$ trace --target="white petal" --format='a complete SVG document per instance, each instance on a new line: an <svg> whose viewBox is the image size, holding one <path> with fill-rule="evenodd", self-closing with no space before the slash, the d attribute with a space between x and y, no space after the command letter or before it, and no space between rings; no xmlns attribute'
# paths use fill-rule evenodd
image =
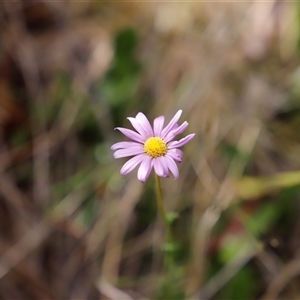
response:
<svg viewBox="0 0 300 300"><path fill-rule="evenodd" d="M169 177L169 170L167 162L165 158L165 156L162 156L158 158L160 161L163 167L164 171L164 177Z"/></svg>
<svg viewBox="0 0 300 300"><path fill-rule="evenodd" d="M177 166L175 162L172 158L167 155L165 157L168 167L174 176L175 181L179 176L179 171Z"/></svg>
<svg viewBox="0 0 300 300"><path fill-rule="evenodd" d="M189 125L188 122L185 121L185 122L181 124L181 125L174 129L169 132L169 134L163 139L167 142L171 142L170 141L175 138L174 137L182 133L188 126Z"/></svg>
<svg viewBox="0 0 300 300"><path fill-rule="evenodd" d="M155 119L154 120L153 124L154 134L155 136L160 137L162 129L164 124L164 120L165 120L164 116L160 116Z"/></svg>
<svg viewBox="0 0 300 300"><path fill-rule="evenodd" d="M180 163L182 162L183 156L183 152L179 149L169 149L167 155L169 156Z"/></svg>
<svg viewBox="0 0 300 300"><path fill-rule="evenodd" d="M135 148L140 146L142 144L134 142L130 142L122 141L124 142L119 142L114 144L111 146L111 150L116 151L114 150L120 149Z"/></svg>
<svg viewBox="0 0 300 300"><path fill-rule="evenodd" d="M116 127L118 128L115 128L115 130L118 130L126 136L131 139L137 142L144 143L146 140L146 138L135 132L129 129L120 127Z"/></svg>
<svg viewBox="0 0 300 300"><path fill-rule="evenodd" d="M171 120L167 126L163 129L161 133L161 137L163 138L168 135L169 132L173 129L180 117L182 113L182 110L179 110Z"/></svg>
<svg viewBox="0 0 300 300"><path fill-rule="evenodd" d="M164 173L164 169L162 164L159 158L155 158L154 160L153 158L153 164L155 173L160 177L165 177Z"/></svg>
<svg viewBox="0 0 300 300"><path fill-rule="evenodd" d="M152 158L146 155L143 159L140 166L138 170L138 172L137 176L139 181L144 182L148 179L149 176L152 169Z"/></svg>
<svg viewBox="0 0 300 300"><path fill-rule="evenodd" d="M186 144L191 140L192 140L195 135L196 134L189 134L189 135L183 138L178 141L173 141L168 144L168 146L170 149L177 148L184 146Z"/></svg>
<svg viewBox="0 0 300 300"><path fill-rule="evenodd" d="M137 155L145 153L144 152L144 150L142 146L141 147L135 148L123 149L119 149L115 151L113 155L115 159L121 158L124 157L128 157Z"/></svg>
<svg viewBox="0 0 300 300"><path fill-rule="evenodd" d="M129 117L127 118L138 133L142 136L146 138L148 138L148 135L146 130L145 129L136 118Z"/></svg>
<svg viewBox="0 0 300 300"><path fill-rule="evenodd" d="M134 170L137 166L143 159L145 155L146 154L142 154L135 156L127 161L123 166L120 171L121 176L122 175L125 175L129 173Z"/></svg>
<svg viewBox="0 0 300 300"><path fill-rule="evenodd" d="M150 137L154 135L153 132L153 130L150 124L148 119L147 118L143 113L139 112L136 116L136 119L140 124L143 128L147 134L147 137Z"/></svg>

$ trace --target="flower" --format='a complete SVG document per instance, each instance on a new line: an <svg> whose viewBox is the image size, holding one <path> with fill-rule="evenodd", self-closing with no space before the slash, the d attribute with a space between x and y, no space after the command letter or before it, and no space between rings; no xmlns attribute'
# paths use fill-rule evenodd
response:
<svg viewBox="0 0 300 300"><path fill-rule="evenodd" d="M181 163L183 158L183 152L178 149L189 142L193 138L195 134L190 134L178 141L174 141L175 136L180 134L188 127L188 122L184 122L179 126L177 123L183 111L179 110L171 120L164 128L164 116L160 116L153 120L153 129L144 113L139 112L134 119L132 116L127 118L130 122L136 131L120 127L115 128L133 141L124 141L113 144L111 148L114 152L114 158L131 157L123 166L120 171L121 175L125 175L131 172L140 164L137 175L139 181L145 182L149 176L153 167L156 174L161 177L169 177L169 170L173 174L175 179L180 175L175 161Z"/></svg>

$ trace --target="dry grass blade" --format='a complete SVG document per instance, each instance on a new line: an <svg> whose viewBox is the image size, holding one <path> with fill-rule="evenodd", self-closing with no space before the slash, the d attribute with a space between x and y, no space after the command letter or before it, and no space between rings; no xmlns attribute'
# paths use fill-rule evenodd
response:
<svg viewBox="0 0 300 300"><path fill-rule="evenodd" d="M300 258L293 260L286 264L283 268L270 284L267 289L266 291L260 299L261 300L267 300L278 299L278 297L283 290L292 280L294 278L299 275L300 271Z"/></svg>

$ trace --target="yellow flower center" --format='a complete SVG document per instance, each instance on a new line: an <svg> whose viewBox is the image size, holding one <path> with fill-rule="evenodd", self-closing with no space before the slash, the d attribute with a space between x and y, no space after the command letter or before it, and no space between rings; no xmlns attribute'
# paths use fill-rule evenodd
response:
<svg viewBox="0 0 300 300"><path fill-rule="evenodd" d="M164 156L167 152L168 148L166 143L159 137L150 137L144 144L144 149L147 155L152 156L150 157L156 158L162 156Z"/></svg>

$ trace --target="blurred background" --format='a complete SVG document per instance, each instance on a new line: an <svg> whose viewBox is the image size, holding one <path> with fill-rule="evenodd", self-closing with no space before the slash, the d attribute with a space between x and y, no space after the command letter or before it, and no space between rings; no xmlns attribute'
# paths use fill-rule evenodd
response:
<svg viewBox="0 0 300 300"><path fill-rule="evenodd" d="M300 15L299 4L281 1L255 2L199 2L45 1L7 1L0 2L0 299L263 299L300 299L300 133L300 76L299 59ZM166 210L178 212L180 216L172 225L177 245L172 273L166 271L163 264L164 225L158 222L153 175L144 185L137 180L135 171L123 178L118 172L126 159L114 160L109 146L125 137L113 130L115 126L130 127L126 117L143 112L151 119L164 114L169 121L179 109L183 109L182 121L187 120L190 124L185 133L196 133L195 139L184 148L184 162L179 166L180 178L176 181L171 178L162 180Z"/></svg>

